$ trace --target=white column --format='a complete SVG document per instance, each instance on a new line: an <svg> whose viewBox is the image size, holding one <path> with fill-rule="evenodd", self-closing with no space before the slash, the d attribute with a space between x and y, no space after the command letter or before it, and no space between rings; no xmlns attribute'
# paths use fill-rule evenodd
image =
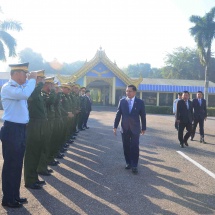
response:
<svg viewBox="0 0 215 215"><path fill-rule="evenodd" d="M115 77L113 77L113 81L112 90L112 105L115 105L115 98L116 90L115 81Z"/></svg>
<svg viewBox="0 0 215 215"><path fill-rule="evenodd" d="M84 76L83 79L83 85L85 88L87 84L86 81L86 76Z"/></svg>
<svg viewBox="0 0 215 215"><path fill-rule="evenodd" d="M157 102L156 106L159 106L159 92L157 92Z"/></svg>
<svg viewBox="0 0 215 215"><path fill-rule="evenodd" d="M142 101L142 91L140 91L140 98Z"/></svg>
<svg viewBox="0 0 215 215"><path fill-rule="evenodd" d="M109 89L109 104L111 104L112 98L112 86L110 84Z"/></svg>

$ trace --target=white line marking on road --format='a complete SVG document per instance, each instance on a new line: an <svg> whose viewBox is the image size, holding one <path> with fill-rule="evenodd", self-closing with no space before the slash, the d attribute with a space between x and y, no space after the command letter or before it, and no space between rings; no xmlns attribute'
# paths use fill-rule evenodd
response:
<svg viewBox="0 0 215 215"><path fill-rule="evenodd" d="M176 152L178 153L188 160L195 165L205 172L209 175L215 179L215 174L207 169L197 162L189 157L190 156L185 155L183 152L179 151Z"/></svg>

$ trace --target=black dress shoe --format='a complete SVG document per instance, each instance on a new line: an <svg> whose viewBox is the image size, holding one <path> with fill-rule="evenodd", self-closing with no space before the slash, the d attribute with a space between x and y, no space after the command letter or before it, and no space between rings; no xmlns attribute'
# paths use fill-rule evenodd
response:
<svg viewBox="0 0 215 215"><path fill-rule="evenodd" d="M65 155L63 153L59 153L60 156L64 157Z"/></svg>
<svg viewBox="0 0 215 215"><path fill-rule="evenodd" d="M58 164L54 161L50 162L47 164L50 166L57 166Z"/></svg>
<svg viewBox="0 0 215 215"><path fill-rule="evenodd" d="M47 171L41 171L43 172L38 172L39 175L48 176L50 176L52 174Z"/></svg>
<svg viewBox="0 0 215 215"><path fill-rule="evenodd" d="M71 140L71 139L67 141L68 144L72 144L74 141L75 140Z"/></svg>
<svg viewBox="0 0 215 215"><path fill-rule="evenodd" d="M67 144L66 142L63 147L68 148L69 146L68 142Z"/></svg>
<svg viewBox="0 0 215 215"><path fill-rule="evenodd" d="M27 198L16 198L15 201L21 204L25 204L28 203Z"/></svg>
<svg viewBox="0 0 215 215"><path fill-rule="evenodd" d="M184 148L184 144L182 143L180 144L181 148Z"/></svg>
<svg viewBox="0 0 215 215"><path fill-rule="evenodd" d="M16 202L11 203L13 202L2 202L2 206L10 207L13 208L17 208L22 207L22 204L16 201Z"/></svg>
<svg viewBox="0 0 215 215"><path fill-rule="evenodd" d="M61 148L60 153L64 153L68 151L64 149L62 149Z"/></svg>
<svg viewBox="0 0 215 215"><path fill-rule="evenodd" d="M57 165L61 163L57 160L54 160L55 163L57 163Z"/></svg>
<svg viewBox="0 0 215 215"><path fill-rule="evenodd" d="M38 180L36 183L39 185L45 185L46 183L46 182L42 180Z"/></svg>
<svg viewBox="0 0 215 215"><path fill-rule="evenodd" d="M189 146L186 140L184 143L186 146Z"/></svg>
<svg viewBox="0 0 215 215"><path fill-rule="evenodd" d="M42 187L37 183L36 183L29 185L25 185L26 188L33 189L42 189Z"/></svg>
<svg viewBox="0 0 215 215"><path fill-rule="evenodd" d="M51 169L47 169L47 172L51 173L55 172Z"/></svg>
<svg viewBox="0 0 215 215"><path fill-rule="evenodd" d="M60 162L56 160L53 161L48 163L49 166L58 166L56 165L60 164Z"/></svg>
<svg viewBox="0 0 215 215"><path fill-rule="evenodd" d="M138 172L138 168L136 167L132 167L132 173L137 174Z"/></svg>
<svg viewBox="0 0 215 215"><path fill-rule="evenodd" d="M58 159L63 159L64 155L60 153L61 154L59 154L55 157Z"/></svg>
<svg viewBox="0 0 215 215"><path fill-rule="evenodd" d="M77 137L73 136L69 139L75 140L76 138Z"/></svg>
<svg viewBox="0 0 215 215"><path fill-rule="evenodd" d="M130 164L126 164L125 169L131 169L131 168Z"/></svg>

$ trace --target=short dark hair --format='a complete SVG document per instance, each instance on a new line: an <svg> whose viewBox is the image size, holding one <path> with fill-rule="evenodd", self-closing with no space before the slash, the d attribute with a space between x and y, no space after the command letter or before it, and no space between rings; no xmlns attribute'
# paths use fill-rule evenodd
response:
<svg viewBox="0 0 215 215"><path fill-rule="evenodd" d="M137 89L135 85L128 85L127 88L132 88L133 91L137 91Z"/></svg>
<svg viewBox="0 0 215 215"><path fill-rule="evenodd" d="M201 91L197 91L197 93L199 93L203 94L203 92Z"/></svg>
<svg viewBox="0 0 215 215"><path fill-rule="evenodd" d="M182 96L182 93L180 92L177 94L180 96Z"/></svg>
<svg viewBox="0 0 215 215"><path fill-rule="evenodd" d="M185 91L187 90L183 91L183 93L185 93L189 94L189 91Z"/></svg>

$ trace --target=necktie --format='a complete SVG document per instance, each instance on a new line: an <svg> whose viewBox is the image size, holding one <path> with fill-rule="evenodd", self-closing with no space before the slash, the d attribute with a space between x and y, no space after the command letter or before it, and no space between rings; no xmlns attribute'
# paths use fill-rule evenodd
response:
<svg viewBox="0 0 215 215"><path fill-rule="evenodd" d="M128 100L129 110L129 114L131 112L132 108L132 100L130 99Z"/></svg>
<svg viewBox="0 0 215 215"><path fill-rule="evenodd" d="M199 104L201 107L201 99L199 99Z"/></svg>
<svg viewBox="0 0 215 215"><path fill-rule="evenodd" d="M187 100L186 103L187 109L189 109L189 104Z"/></svg>

